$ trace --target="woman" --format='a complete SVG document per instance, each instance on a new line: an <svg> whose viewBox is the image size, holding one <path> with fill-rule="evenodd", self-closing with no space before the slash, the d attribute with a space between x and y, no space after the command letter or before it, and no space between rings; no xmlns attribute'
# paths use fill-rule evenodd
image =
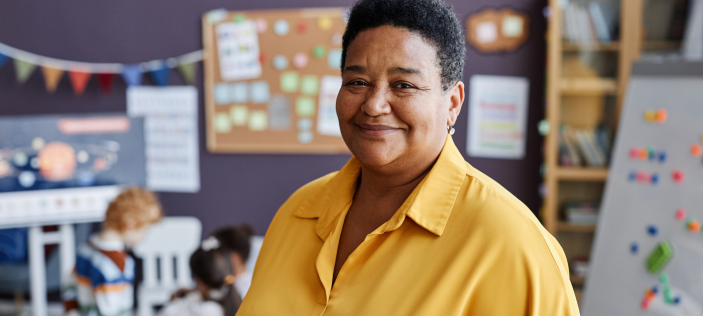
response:
<svg viewBox="0 0 703 316"><path fill-rule="evenodd" d="M354 155L340 171L311 182L294 193L278 212L268 230L258 260L252 285L237 315L579 315L568 274L567 263L559 245L525 206L501 186L466 163L450 137L464 98L464 85L461 81L465 51L461 27L450 7L440 0L361 0L352 7L343 40L342 69L343 84L337 99L337 112L344 141Z"/></svg>
<svg viewBox="0 0 703 316"><path fill-rule="evenodd" d="M235 277L234 286L240 297L244 298L247 293L252 281L252 273L246 269L246 263L249 257L250 251L250 240L254 233L253 227L245 223L237 226L233 226L221 227L211 234L222 243L222 247L229 252L233 270L231 274Z"/></svg>

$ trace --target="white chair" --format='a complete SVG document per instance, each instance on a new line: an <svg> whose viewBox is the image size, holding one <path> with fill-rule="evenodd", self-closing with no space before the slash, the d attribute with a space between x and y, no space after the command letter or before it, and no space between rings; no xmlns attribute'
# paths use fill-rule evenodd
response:
<svg viewBox="0 0 703 316"><path fill-rule="evenodd" d="M256 236L251 236L250 241L250 253L246 263L246 270L253 273L256 262L263 242L264 236L254 235Z"/></svg>
<svg viewBox="0 0 703 316"><path fill-rule="evenodd" d="M143 281L137 290L138 309L137 316L154 316L154 306L163 305L169 301L172 294L180 288L194 288L189 266L189 259L191 255L200 245L202 226L201 222L196 217L165 217L162 221L152 226L147 233L145 239L132 249L136 255L143 259Z"/></svg>

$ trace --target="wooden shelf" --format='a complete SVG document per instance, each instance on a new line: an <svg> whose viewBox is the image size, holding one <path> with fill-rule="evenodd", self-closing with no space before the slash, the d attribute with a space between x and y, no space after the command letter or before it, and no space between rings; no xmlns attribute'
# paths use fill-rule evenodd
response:
<svg viewBox="0 0 703 316"><path fill-rule="evenodd" d="M569 232L578 232L591 233L595 232L596 225L578 225L560 221L557 225L557 229L558 231ZM572 281L573 283L573 279L572 277Z"/></svg>
<svg viewBox="0 0 703 316"><path fill-rule="evenodd" d="M605 44L596 42L592 43L580 43L562 42L562 50L566 52L591 51L617 51L621 48L619 42L613 42Z"/></svg>
<svg viewBox="0 0 703 316"><path fill-rule="evenodd" d="M644 41L643 44L643 51L650 51L671 50L676 50L680 49L682 45L682 41Z"/></svg>
<svg viewBox="0 0 703 316"><path fill-rule="evenodd" d="M596 168L574 167L558 167L555 173L556 177L560 180L587 181L603 181L607 180L608 174L608 168Z"/></svg>
<svg viewBox="0 0 703 316"><path fill-rule="evenodd" d="M570 278L572 285L583 285L585 280L585 278L583 277L571 276Z"/></svg>
<svg viewBox="0 0 703 316"><path fill-rule="evenodd" d="M562 94L579 95L589 95L598 94L615 95L618 91L618 85L616 79L612 78L604 78L597 77L593 78L562 78L560 81L560 89Z"/></svg>
<svg viewBox="0 0 703 316"><path fill-rule="evenodd" d="M577 301L578 305L579 304L581 303L582 291L583 290L577 289L574 290L575 297Z"/></svg>

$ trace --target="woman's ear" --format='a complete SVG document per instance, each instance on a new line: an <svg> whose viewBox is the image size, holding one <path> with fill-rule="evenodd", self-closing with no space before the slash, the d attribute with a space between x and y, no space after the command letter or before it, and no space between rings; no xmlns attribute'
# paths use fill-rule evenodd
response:
<svg viewBox="0 0 703 316"><path fill-rule="evenodd" d="M462 107L465 98L464 83L461 81L457 81L457 83L446 92L447 94L449 105L447 123L448 126L452 126L455 124Z"/></svg>

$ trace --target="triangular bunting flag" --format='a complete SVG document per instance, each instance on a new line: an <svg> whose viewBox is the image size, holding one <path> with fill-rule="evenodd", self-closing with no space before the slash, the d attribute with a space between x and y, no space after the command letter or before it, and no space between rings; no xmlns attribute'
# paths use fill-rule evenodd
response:
<svg viewBox="0 0 703 316"><path fill-rule="evenodd" d="M137 86L141 85L142 75L141 67L138 63L133 65L125 65L123 68L122 75L123 79L128 86Z"/></svg>
<svg viewBox="0 0 703 316"><path fill-rule="evenodd" d="M101 91L104 95L106 95L110 93L114 79L114 74L110 73L98 73L97 76Z"/></svg>
<svg viewBox="0 0 703 316"><path fill-rule="evenodd" d="M160 66L158 68L150 70L150 73L151 77L155 83L159 86L167 86L169 77L170 70L165 63L166 62L159 62Z"/></svg>
<svg viewBox="0 0 703 316"><path fill-rule="evenodd" d="M71 82L73 86L74 93L78 95L82 95L89 80L91 75L87 69L78 69L69 71L69 75Z"/></svg>
<svg viewBox="0 0 703 316"><path fill-rule="evenodd" d="M8 56L1 54L0 55L0 68L4 65L9 58Z"/></svg>
<svg viewBox="0 0 703 316"><path fill-rule="evenodd" d="M44 76L45 83L47 91L51 93L55 91L63 73L63 70L59 69L56 65L46 64L42 66L42 72Z"/></svg>
<svg viewBox="0 0 703 316"><path fill-rule="evenodd" d="M190 63L188 64L182 64L178 66L179 70L185 81L189 84L194 84L195 70L196 63Z"/></svg>
<svg viewBox="0 0 703 316"><path fill-rule="evenodd" d="M28 62L16 59L15 60L16 77L18 82L18 83L22 84L25 83L32 73L36 67L37 66L33 64Z"/></svg>

